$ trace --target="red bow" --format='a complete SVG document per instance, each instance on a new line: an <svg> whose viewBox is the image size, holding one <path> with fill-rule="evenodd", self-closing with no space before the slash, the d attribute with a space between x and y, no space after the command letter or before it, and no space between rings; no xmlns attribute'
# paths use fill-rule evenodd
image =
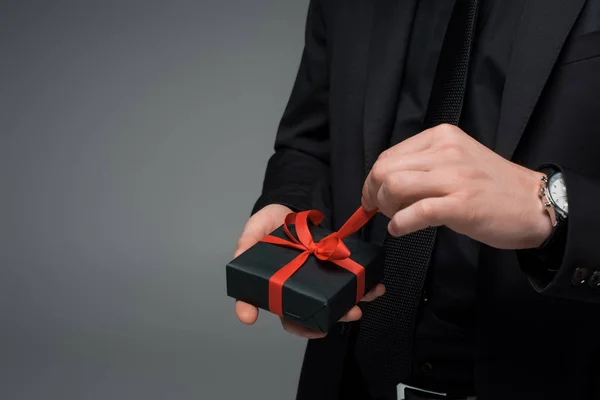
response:
<svg viewBox="0 0 600 400"><path fill-rule="evenodd" d="M284 223L284 231L291 241L268 235L260 241L293 248L303 251L299 255L273 275L269 281L269 309L273 313L283 317L282 294L283 285L306 261L311 254L315 255L318 259L331 262L351 272L357 276L356 300L357 304L365 294L365 272L364 267L349 258L351 253L343 242L344 239L356 232L370 220L377 210L368 212L361 206L346 222L340 229L315 243L309 229L308 220L314 225L320 224L323 219L323 214L317 210L305 211L298 213L291 213L286 216ZM294 237L289 230L288 224L294 224L298 238Z"/></svg>

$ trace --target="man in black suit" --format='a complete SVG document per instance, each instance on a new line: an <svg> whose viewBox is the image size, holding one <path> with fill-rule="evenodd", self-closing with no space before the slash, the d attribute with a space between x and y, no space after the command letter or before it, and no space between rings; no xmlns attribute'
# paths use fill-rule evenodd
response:
<svg viewBox="0 0 600 400"><path fill-rule="evenodd" d="M600 399L600 214L596 207L600 186L600 0L312 0L308 12L305 46L297 78L276 138L275 152L268 164L262 194L238 244L237 255L281 224L285 215L292 210L318 209L326 214L324 225L336 230L360 205L381 211L361 233L363 239L384 245L386 253L384 284L377 287L325 337L283 321L284 329L309 339L298 391L298 400L396 399L396 384L410 385L405 398L495 399ZM250 325L257 319L258 309L237 301L236 312L241 321Z"/></svg>

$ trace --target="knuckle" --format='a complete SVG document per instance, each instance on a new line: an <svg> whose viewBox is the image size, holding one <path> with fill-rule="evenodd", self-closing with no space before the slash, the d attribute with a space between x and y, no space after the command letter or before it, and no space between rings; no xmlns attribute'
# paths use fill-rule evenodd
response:
<svg viewBox="0 0 600 400"><path fill-rule="evenodd" d="M455 126L448 123L443 123L439 125L439 129L443 132L448 133L446 132L450 132L454 130Z"/></svg>
<svg viewBox="0 0 600 400"><path fill-rule="evenodd" d="M471 197L473 193L477 191L477 187L478 173L473 167L464 166L459 166L453 170L453 174L449 176L449 184L452 188L454 193L459 193L467 199Z"/></svg>
<svg viewBox="0 0 600 400"><path fill-rule="evenodd" d="M400 200L402 192L402 180L396 175L386 177L376 195L376 199L378 203L380 209L384 214L391 213L393 214L393 211Z"/></svg>
<svg viewBox="0 0 600 400"><path fill-rule="evenodd" d="M439 147L445 143L447 135L445 135L443 131L445 129L440 125L439 125L427 131L428 137L429 135L428 140L431 144L431 147L434 148Z"/></svg>
<svg viewBox="0 0 600 400"><path fill-rule="evenodd" d="M458 161L462 159L464 155L463 153L463 149L459 146L455 144L452 143L445 146L443 150L444 154L444 157L449 160L456 161Z"/></svg>
<svg viewBox="0 0 600 400"><path fill-rule="evenodd" d="M445 123L438 126L434 129L436 136L436 142L441 143L455 143L458 137L457 132L457 127L447 123Z"/></svg>
<svg viewBox="0 0 600 400"><path fill-rule="evenodd" d="M367 199L370 197L369 188L369 184L367 179L367 182L363 185L362 192L362 197L363 199Z"/></svg>
<svg viewBox="0 0 600 400"><path fill-rule="evenodd" d="M428 219L434 216L434 212L433 207L432 207L430 202L426 201L422 201L415 203L415 212L418 217L424 219Z"/></svg>
<svg viewBox="0 0 600 400"><path fill-rule="evenodd" d="M402 176L398 174L393 175L388 175L384 180L382 186L386 194L390 195L395 196L402 192L403 182Z"/></svg>
<svg viewBox="0 0 600 400"><path fill-rule="evenodd" d="M376 162L373 166L371 173L373 181L378 184L381 184L385 178L385 165L381 162Z"/></svg>
<svg viewBox="0 0 600 400"><path fill-rule="evenodd" d="M380 154L377 159L377 161L383 160L384 159L390 156L390 151L391 150L387 149L380 153Z"/></svg>
<svg viewBox="0 0 600 400"><path fill-rule="evenodd" d="M448 137L447 132L449 129L448 124L443 123L443 124L438 125L431 130L431 133L434 138L439 139L444 139Z"/></svg>
<svg viewBox="0 0 600 400"><path fill-rule="evenodd" d="M390 175L390 176L385 177L382 183L382 188L387 192L392 192L396 185L396 181L395 177Z"/></svg>

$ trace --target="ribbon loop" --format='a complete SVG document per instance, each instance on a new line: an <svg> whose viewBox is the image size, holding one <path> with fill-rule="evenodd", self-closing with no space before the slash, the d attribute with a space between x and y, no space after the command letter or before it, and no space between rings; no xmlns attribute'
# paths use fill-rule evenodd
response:
<svg viewBox="0 0 600 400"><path fill-rule="evenodd" d="M308 258L312 254L320 260L328 261L355 274L357 279L356 303L361 300L365 293L365 272L363 267L349 258L351 253L342 240L355 233L373 217L378 210L368 212L361 206L337 232L336 231L315 243L308 225L309 221L316 226L320 224L325 216L317 210L304 211L297 213L289 213L284 220L284 232L291 241L270 235L263 238L262 242L298 249L301 253L272 276L269 281L269 311L283 317L282 292L284 283L301 268ZM296 230L297 238L290 232L289 225L294 225Z"/></svg>

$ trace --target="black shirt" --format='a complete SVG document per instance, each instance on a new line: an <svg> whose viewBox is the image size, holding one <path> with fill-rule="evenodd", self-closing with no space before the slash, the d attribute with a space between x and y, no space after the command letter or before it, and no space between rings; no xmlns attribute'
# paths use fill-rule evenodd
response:
<svg viewBox="0 0 600 400"><path fill-rule="evenodd" d="M413 351L413 376L407 384L431 389L465 391L472 391L474 342L477 272L479 244L466 236L458 234L441 226L438 230L422 304L416 327ZM480 0L475 36L462 115L459 125L464 131L489 148L494 145L497 132L502 95L513 43L522 9L524 0ZM417 134L425 128L424 121L446 29L451 15L454 2L443 0L421 0L416 11L409 47L406 67L400 94L396 121L391 140L392 145L396 143L394 133L402 132L402 136Z"/></svg>

